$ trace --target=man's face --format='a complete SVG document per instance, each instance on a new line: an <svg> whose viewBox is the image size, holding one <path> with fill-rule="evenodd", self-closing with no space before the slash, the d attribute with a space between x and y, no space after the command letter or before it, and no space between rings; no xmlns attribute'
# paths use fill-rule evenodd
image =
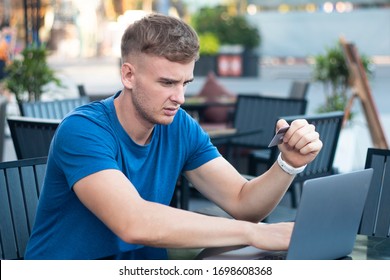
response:
<svg viewBox="0 0 390 280"><path fill-rule="evenodd" d="M184 96L186 85L193 80L193 72L195 61L185 64L170 61L164 58L144 54L137 57L133 64L133 76L131 86L131 96L133 105L139 117L152 124L170 124L172 121L180 106L185 101Z"/></svg>

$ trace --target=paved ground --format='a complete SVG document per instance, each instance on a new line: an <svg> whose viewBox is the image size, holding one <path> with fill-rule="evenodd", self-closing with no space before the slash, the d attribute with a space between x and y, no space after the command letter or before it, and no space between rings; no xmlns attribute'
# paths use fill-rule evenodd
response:
<svg viewBox="0 0 390 280"><path fill-rule="evenodd" d="M56 70L68 88L60 90L60 94L71 96L77 96L77 84L84 84L87 94L98 95L112 94L121 88L118 59L109 57L86 59L66 59L59 57L51 57L49 62ZM287 96L292 80L310 80L312 69L310 65L301 63L290 65L286 64L260 65L259 77L244 77L240 78L218 77L218 81L234 93L258 93L277 96ZM353 107L357 115L352 124L345 128L342 132L336 157L335 164L342 172L363 167L366 151L372 144L366 121L358 100ZM374 76L370 82L371 91L378 111L381 123L387 139L390 139L390 64L376 65ZM311 83L308 95L308 113L313 113L323 101L324 97L322 85L317 83ZM205 81L205 77L195 77L195 81L188 86L187 91L188 95L196 94L202 87ZM5 160L16 158L9 137L6 141L5 154Z"/></svg>

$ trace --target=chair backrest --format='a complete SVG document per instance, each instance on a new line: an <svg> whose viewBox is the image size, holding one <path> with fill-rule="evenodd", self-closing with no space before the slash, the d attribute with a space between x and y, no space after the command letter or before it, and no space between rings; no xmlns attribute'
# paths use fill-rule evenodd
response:
<svg viewBox="0 0 390 280"><path fill-rule="evenodd" d="M307 81L293 81L290 88L289 95L290 98L301 99L305 99L307 95L309 89L310 83Z"/></svg>
<svg viewBox="0 0 390 280"><path fill-rule="evenodd" d="M289 123L296 119L302 118L307 120L310 123L315 125L316 131L320 134L320 138L323 143L323 146L320 152L317 156L305 169L302 173L297 174L294 180L296 182L301 182L310 179L334 174L333 164L344 117L344 112L340 111L324 113L310 115L294 116L287 116L283 118ZM275 162L277 154L272 157Z"/></svg>
<svg viewBox="0 0 390 280"><path fill-rule="evenodd" d="M4 96L0 95L0 163L3 159L4 148L5 130L6 115L7 103L8 103L6 98Z"/></svg>
<svg viewBox="0 0 390 280"><path fill-rule="evenodd" d="M39 118L56 119L60 119L64 118L66 114L67 114L75 108L82 105L89 103L90 101L88 96L82 96L78 98L67 99L48 101L24 102L19 103L19 107L21 112L21 115L27 117Z"/></svg>
<svg viewBox="0 0 390 280"><path fill-rule="evenodd" d="M358 233L364 235L380 237L389 237L390 229L390 150L383 149L369 148L366 157L365 168L373 168L374 172L363 213L360 227Z"/></svg>
<svg viewBox="0 0 390 280"><path fill-rule="evenodd" d="M51 141L61 120L57 119L48 119L32 118L16 116L7 117L8 124L10 131L16 154L18 159L22 159L40 157L48 156L48 153Z"/></svg>
<svg viewBox="0 0 390 280"><path fill-rule="evenodd" d="M264 96L258 95L246 95L240 94L237 97L233 126L240 132L259 130L261 130L261 133L253 135L239 137L235 138L231 141L233 145L254 148L268 148L269 141L272 137L275 131L275 125L277 120L282 116L303 114L306 112L307 100Z"/></svg>
<svg viewBox="0 0 390 280"><path fill-rule="evenodd" d="M81 97L87 96L86 89L85 91L85 86L82 84L78 84L77 87L80 98Z"/></svg>
<svg viewBox="0 0 390 280"><path fill-rule="evenodd" d="M37 205L46 169L46 158L33 158L35 159L20 160L0 163L0 259L23 259L27 243L28 242L35 219Z"/></svg>

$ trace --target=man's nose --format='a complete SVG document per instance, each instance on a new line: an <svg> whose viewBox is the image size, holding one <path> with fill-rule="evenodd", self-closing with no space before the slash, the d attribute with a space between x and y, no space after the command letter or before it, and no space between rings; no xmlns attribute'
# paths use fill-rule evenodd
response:
<svg viewBox="0 0 390 280"><path fill-rule="evenodd" d="M176 103L181 105L182 104L185 102L185 96L184 98L185 92L185 88L183 87L177 87L177 88L174 95L172 96L172 100L176 102Z"/></svg>

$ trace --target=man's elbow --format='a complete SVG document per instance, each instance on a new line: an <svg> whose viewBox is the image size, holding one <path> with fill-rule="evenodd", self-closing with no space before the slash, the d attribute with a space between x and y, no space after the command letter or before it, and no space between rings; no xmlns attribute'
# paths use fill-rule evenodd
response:
<svg viewBox="0 0 390 280"><path fill-rule="evenodd" d="M149 230L143 225L137 225L133 224L130 226L125 226L122 228L116 233L118 237L122 240L127 243L133 244L148 245L152 245L158 243L158 233L157 233L153 230Z"/></svg>

